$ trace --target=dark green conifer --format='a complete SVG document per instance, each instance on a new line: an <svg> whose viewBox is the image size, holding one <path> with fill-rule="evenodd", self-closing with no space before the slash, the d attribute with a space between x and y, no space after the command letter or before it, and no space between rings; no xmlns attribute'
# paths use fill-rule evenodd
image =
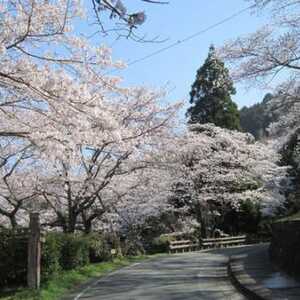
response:
<svg viewBox="0 0 300 300"><path fill-rule="evenodd" d="M217 126L229 129L236 130L240 130L240 123L239 112L236 104L231 100L231 95L235 94L235 90L232 79L230 78L228 69L225 67L223 62L217 57L214 46L211 45L208 56L204 63L197 72L196 79L192 86L190 94L190 102L192 105L187 112L188 122L192 124L195 123L213 123Z"/></svg>

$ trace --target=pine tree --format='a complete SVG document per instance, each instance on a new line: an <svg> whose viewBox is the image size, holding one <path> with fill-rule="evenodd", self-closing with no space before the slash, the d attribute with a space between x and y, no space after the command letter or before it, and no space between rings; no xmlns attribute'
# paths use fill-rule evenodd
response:
<svg viewBox="0 0 300 300"><path fill-rule="evenodd" d="M196 79L192 86L190 94L190 102L193 106L189 108L186 115L189 117L189 123L213 123L217 126L234 130L235 129L240 130L239 112L236 104L232 101L231 96L236 92L228 70L224 65L224 63L216 56L215 47L211 45L207 59L197 72Z"/></svg>

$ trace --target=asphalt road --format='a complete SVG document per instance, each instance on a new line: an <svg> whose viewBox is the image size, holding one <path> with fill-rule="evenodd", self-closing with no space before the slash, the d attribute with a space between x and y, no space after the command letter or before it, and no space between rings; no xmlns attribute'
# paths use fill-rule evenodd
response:
<svg viewBox="0 0 300 300"><path fill-rule="evenodd" d="M214 250L205 252L198 252L179 254L151 259L144 262L135 264L111 274L95 282L78 293L72 296L72 300L194 300L205 299L240 300L245 299L232 285L227 276L227 264L228 256L251 251L250 247L240 247L238 248Z"/></svg>

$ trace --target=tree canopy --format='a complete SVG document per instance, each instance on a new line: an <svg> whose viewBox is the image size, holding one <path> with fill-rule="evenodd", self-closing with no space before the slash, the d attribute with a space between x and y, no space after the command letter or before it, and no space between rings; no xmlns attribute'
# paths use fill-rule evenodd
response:
<svg viewBox="0 0 300 300"><path fill-rule="evenodd" d="M108 70L125 66L121 63L113 61L109 47L95 45L73 28L81 22L86 25L88 7L76 0L34 1L4 0L0 6L1 24L4 29L0 33L0 225L8 227L28 226L29 211L40 211L42 226L60 229L71 233L78 230L88 232L94 228L106 230L110 225L119 228L133 228L143 223L150 216L155 217L166 211L175 209L167 201L178 181L192 196L193 203L208 205L219 212L228 205L237 209L242 200L263 202L265 210L270 213L285 200L278 183L285 170L276 165L279 156L266 145L255 141L250 135L233 130L239 128L239 118L237 108L231 98L235 91L228 71L212 47L204 64L199 70L191 92L191 107L188 112L190 123L215 123L211 124L192 124L187 131L178 130L176 116L181 103L164 103L165 92L144 87L125 87L120 77L109 75Z"/></svg>
<svg viewBox="0 0 300 300"><path fill-rule="evenodd" d="M224 65L224 64L217 56L214 46L211 46L209 50L208 56L204 63L197 72L196 79L192 86L190 94L190 103L193 105L188 109L187 114L189 118L189 123L198 123L202 124L207 123L213 123L217 126L230 129L240 129L239 118L239 113L236 104L231 100L231 95L235 94L235 89L228 70Z"/></svg>

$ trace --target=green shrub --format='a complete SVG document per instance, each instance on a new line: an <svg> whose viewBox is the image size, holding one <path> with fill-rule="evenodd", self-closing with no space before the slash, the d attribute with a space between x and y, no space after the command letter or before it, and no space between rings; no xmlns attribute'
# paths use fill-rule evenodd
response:
<svg viewBox="0 0 300 300"><path fill-rule="evenodd" d="M42 276L43 280L47 280L51 275L56 273L63 269L69 270L78 267L83 266L91 262L95 263L104 261L110 259L110 249L103 236L97 233L93 233L88 235L76 234L54 233L47 233L42 249Z"/></svg>
<svg viewBox="0 0 300 300"><path fill-rule="evenodd" d="M62 268L60 264L62 247L64 238L62 233L48 233L46 234L44 243L42 245L41 269L41 277L43 281L45 281L49 279L53 274L57 274Z"/></svg>
<svg viewBox="0 0 300 300"><path fill-rule="evenodd" d="M98 233L92 233L87 236L87 237L89 244L89 256L90 262L95 263L109 260L111 257L110 248L107 241L104 236Z"/></svg>
<svg viewBox="0 0 300 300"><path fill-rule="evenodd" d="M61 258L60 263L63 269L68 270L73 269L77 267L83 266L89 263L89 242L88 238L82 235L72 234L65 234L63 239L63 243L61 251Z"/></svg>
<svg viewBox="0 0 300 300"><path fill-rule="evenodd" d="M122 254L125 256L138 256L143 255L145 254L145 250L142 243L138 240L127 238L129 239L125 239L122 243Z"/></svg>
<svg viewBox="0 0 300 300"><path fill-rule="evenodd" d="M62 270L68 270L87 265L90 262L99 262L111 259L110 248L106 239L100 234L94 233L89 235L77 234L67 234L59 232L51 232L46 234L42 244L41 259L41 277L42 281L46 281ZM0 287L11 285L26 285L27 263L27 256L28 238L19 232L14 232L10 230L2 229L0 232Z"/></svg>
<svg viewBox="0 0 300 300"><path fill-rule="evenodd" d="M150 253L161 253L168 252L169 244L172 241L176 239L176 237L175 236L165 235L160 235L160 236L154 239L151 246Z"/></svg>
<svg viewBox="0 0 300 300"><path fill-rule="evenodd" d="M27 255L27 249L28 245L27 240L24 236L22 230L15 231L4 229L0 230L0 287L11 285L21 285L26 283Z"/></svg>

